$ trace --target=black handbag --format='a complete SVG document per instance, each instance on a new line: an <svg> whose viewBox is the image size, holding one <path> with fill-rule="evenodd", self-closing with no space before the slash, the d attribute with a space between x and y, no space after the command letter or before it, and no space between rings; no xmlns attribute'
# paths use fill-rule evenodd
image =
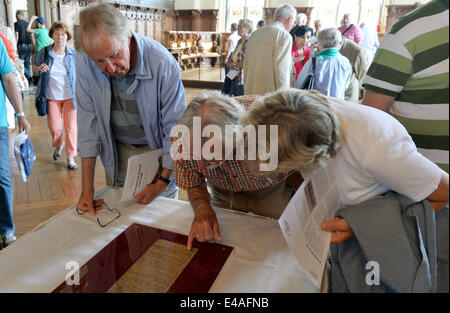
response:
<svg viewBox="0 0 450 313"><path fill-rule="evenodd" d="M48 72L42 74L40 80L40 84L39 92L36 96L35 105L39 116L43 116L47 115L47 99L45 95L47 79L45 77L44 79L44 74L49 74ZM45 64L49 64L49 47L52 47L50 46L43 48L45 49L44 62Z"/></svg>
<svg viewBox="0 0 450 313"><path fill-rule="evenodd" d="M307 77L301 89L308 90L312 90L314 89L315 75L316 61L316 57L313 57L312 60L312 71Z"/></svg>

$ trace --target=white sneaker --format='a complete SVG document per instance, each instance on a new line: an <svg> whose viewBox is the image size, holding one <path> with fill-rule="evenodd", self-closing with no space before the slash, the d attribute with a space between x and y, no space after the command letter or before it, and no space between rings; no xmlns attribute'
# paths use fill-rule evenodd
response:
<svg viewBox="0 0 450 313"><path fill-rule="evenodd" d="M69 169L73 170L78 168L78 165L75 163L74 158L67 158L67 165Z"/></svg>
<svg viewBox="0 0 450 313"><path fill-rule="evenodd" d="M55 161L61 158L61 154L63 149L64 149L65 145L64 141L63 143L60 147L56 147L54 152L53 155L53 160L55 160Z"/></svg>

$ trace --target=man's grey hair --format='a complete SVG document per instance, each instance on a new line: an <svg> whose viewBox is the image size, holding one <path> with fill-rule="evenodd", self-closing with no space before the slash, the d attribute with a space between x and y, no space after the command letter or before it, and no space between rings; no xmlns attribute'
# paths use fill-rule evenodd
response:
<svg viewBox="0 0 450 313"><path fill-rule="evenodd" d="M118 9L107 3L97 2L82 10L79 17L80 23L78 30L79 35L78 38L79 42L84 50L91 50L96 48L100 39L105 36L125 43L131 34L131 29L127 19Z"/></svg>
<svg viewBox="0 0 450 313"><path fill-rule="evenodd" d="M334 156L339 151L340 130L338 117L326 98L315 91L307 91L292 88L278 91L257 100L243 117L242 126L253 125L278 125L278 166L276 171L287 172L294 169L307 172L326 165L330 158Z"/></svg>
<svg viewBox="0 0 450 313"><path fill-rule="evenodd" d="M288 4L284 4L277 7L274 14L274 19L276 20L283 19L287 19L291 17L295 18L296 14L297 16L297 12L296 10L292 5Z"/></svg>
<svg viewBox="0 0 450 313"><path fill-rule="evenodd" d="M299 13L296 18L296 23L299 25L306 25L307 21L307 15L304 13Z"/></svg>
<svg viewBox="0 0 450 313"><path fill-rule="evenodd" d="M325 49L330 48L337 48L342 41L342 37L341 34L337 28L329 28L319 31L319 32L317 36L319 45L323 48Z"/></svg>
<svg viewBox="0 0 450 313"><path fill-rule="evenodd" d="M188 105L183 115L177 124L187 126L191 131L193 128L193 117L201 117L202 128L207 125L218 125L224 133L225 130L225 125L239 125L241 116L245 111L242 105L231 97L224 95L216 91L205 91L195 96Z"/></svg>

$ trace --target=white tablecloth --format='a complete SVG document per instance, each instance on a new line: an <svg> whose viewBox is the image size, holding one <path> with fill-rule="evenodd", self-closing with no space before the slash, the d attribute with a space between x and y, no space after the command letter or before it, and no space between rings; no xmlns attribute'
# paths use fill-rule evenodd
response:
<svg viewBox="0 0 450 313"><path fill-rule="evenodd" d="M78 216L73 207L64 211L21 238L13 244L0 252L0 292L51 292L64 281L68 272L65 265L71 261L76 261L82 266L134 222L182 234L188 235L193 217L193 210L188 202L163 198L159 198L147 205L130 202L119 204L120 190L111 188L105 188L97 193L97 197L103 197L110 207L114 207L120 210L122 216L104 229L92 221ZM315 292L319 291L307 278L290 252L276 221L237 213L221 209L216 209L221 231L222 243L234 247L234 249L209 292Z"/></svg>

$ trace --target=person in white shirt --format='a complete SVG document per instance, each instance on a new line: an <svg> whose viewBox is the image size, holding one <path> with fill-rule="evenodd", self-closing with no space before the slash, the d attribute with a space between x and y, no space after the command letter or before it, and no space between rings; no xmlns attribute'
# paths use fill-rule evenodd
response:
<svg viewBox="0 0 450 313"><path fill-rule="evenodd" d="M227 54L225 59L225 63L227 62L230 56L234 51L240 38L240 37L238 34L238 24L236 23L232 23L231 26L230 30L231 32L230 36L227 39Z"/></svg>
<svg viewBox="0 0 450 313"><path fill-rule="evenodd" d="M363 40L361 45L361 49L362 47L366 53L367 58L368 62L368 68L372 62L376 52L379 46L379 41L377 32L375 27L362 22L360 25L363 35Z"/></svg>
<svg viewBox="0 0 450 313"><path fill-rule="evenodd" d="M227 56L226 54L224 65L225 63L225 77L224 82L222 88L222 94L230 94L232 86L232 80L227 77L227 76L230 71L230 69L227 65L228 62L231 56L235 50L240 39L241 38L238 33L238 24L236 23L232 23L230 29L231 33L230 35L227 39Z"/></svg>
<svg viewBox="0 0 450 313"><path fill-rule="evenodd" d="M278 125L278 166L276 171L280 173L298 169L304 176L319 167L327 169L330 162L336 170L337 180L342 206L356 205L391 190L410 198L415 201L429 200L437 212L443 209L449 203L449 178L448 174L418 152L416 146L406 130L395 118L379 110L329 97L325 97L316 92L293 89L286 89L256 100L242 119L242 126L253 125ZM353 232L347 222L338 216L331 222L322 222L321 226L323 230L332 232L331 243L338 244L353 236Z"/></svg>

